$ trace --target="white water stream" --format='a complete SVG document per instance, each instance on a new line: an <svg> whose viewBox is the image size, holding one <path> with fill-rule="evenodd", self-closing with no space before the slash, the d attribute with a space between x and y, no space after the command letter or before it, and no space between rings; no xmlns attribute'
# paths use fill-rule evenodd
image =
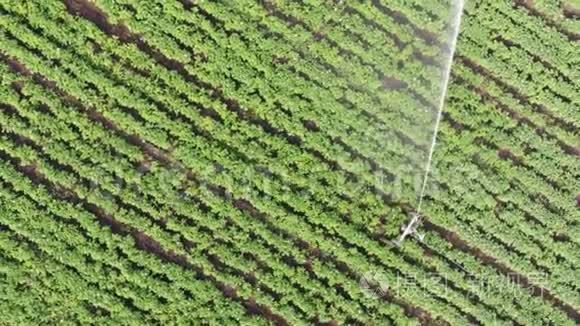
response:
<svg viewBox="0 0 580 326"><path fill-rule="evenodd" d="M432 169L431 167L433 154L436 144L438 131L447 92L448 85L450 77L451 68L458 37L464 5L464 0L457 0L452 6L452 23L450 26L449 53L442 72L443 77L440 91L437 115L430 148L424 174L423 181L419 197L419 201L416 212L413 216L411 220L404 229L402 233L396 242L400 245L407 235L416 232L416 227L421 218L421 210L427 187L427 182Z"/></svg>

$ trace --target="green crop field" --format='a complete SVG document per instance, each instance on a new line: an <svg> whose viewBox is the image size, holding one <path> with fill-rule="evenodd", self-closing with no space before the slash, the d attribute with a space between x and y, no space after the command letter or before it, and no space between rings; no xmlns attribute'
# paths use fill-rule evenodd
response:
<svg viewBox="0 0 580 326"><path fill-rule="evenodd" d="M580 323L580 3L576 0L466 0L452 64L453 40L448 37L454 5L448 0L0 0L0 325L415 325L574 325ZM393 243L418 210L421 217L415 231L397 246ZM451 63L448 87L442 79ZM438 115L439 102L445 93L443 111ZM430 148L437 124L436 145Z"/></svg>

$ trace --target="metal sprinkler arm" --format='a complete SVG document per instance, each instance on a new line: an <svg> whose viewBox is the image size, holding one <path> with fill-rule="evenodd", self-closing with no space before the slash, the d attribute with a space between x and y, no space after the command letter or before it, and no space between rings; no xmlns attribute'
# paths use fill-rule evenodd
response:
<svg viewBox="0 0 580 326"><path fill-rule="evenodd" d="M403 230L403 232L395 242L395 244L400 245L408 235L415 233L416 233L416 228L418 223L420 223L421 217L421 215L417 213L411 213L413 216L411 220Z"/></svg>

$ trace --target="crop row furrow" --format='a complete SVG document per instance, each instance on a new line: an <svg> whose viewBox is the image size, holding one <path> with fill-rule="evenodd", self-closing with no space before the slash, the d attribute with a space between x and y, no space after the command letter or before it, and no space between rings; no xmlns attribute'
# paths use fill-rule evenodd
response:
<svg viewBox="0 0 580 326"><path fill-rule="evenodd" d="M463 40L461 52L463 55L472 57L479 53L478 64L482 67L490 71L498 78L504 80L512 85L515 89L519 89L524 96L534 103L543 103L543 105L548 105L558 118L575 124L574 117L575 119L579 104L576 98L577 91L568 93L570 97L556 96L553 91L555 89L565 90L565 87L561 87L561 82L547 80L544 76L533 70L544 70L536 64L536 67L528 62L517 63L504 61L505 56L498 50L492 50L482 55L479 47L469 40ZM579 125L575 125L577 129Z"/></svg>
<svg viewBox="0 0 580 326"><path fill-rule="evenodd" d="M95 319L102 321L107 318L115 320L139 319L138 315L124 312L126 308L116 301L108 294L99 290L67 268L59 263L52 260L33 242L29 242L21 235L10 229L3 215L3 222L1 226L0 239L1 264L0 273L2 277L2 294L4 303L1 308L5 322L22 323L51 323L64 320L85 323ZM14 194L7 193L7 189L3 188L0 195L0 200L5 205L14 199ZM56 305L64 294L67 298L66 311L61 311ZM24 312L15 317L10 313L14 309ZM17 212L7 209L3 214L9 213L19 216Z"/></svg>
<svg viewBox="0 0 580 326"><path fill-rule="evenodd" d="M579 4L572 1L559 1L539 0L533 1L533 6L542 17L547 17L557 23L561 24L561 27L573 33L580 34L580 20L578 19L580 15L580 8Z"/></svg>
<svg viewBox="0 0 580 326"><path fill-rule="evenodd" d="M65 152L67 151L62 149L59 161L61 164L74 165L79 174L86 176L96 175L91 178L90 182L96 185L90 189L93 191L98 191L96 181L105 186L109 183L116 184L114 176L110 176L102 174L95 175L95 171L98 166L104 166L103 162L111 161L115 161L118 168L122 165L120 161L112 157L108 158L104 155L106 157L102 157L101 162L97 161L90 162L92 168L83 170L82 164L74 164L67 160L75 156L75 152ZM110 191L118 195L123 195L125 201L128 199L131 204L137 206L141 209L149 212L149 214L157 215L162 214L161 212L151 208L147 208L150 203L136 202L140 197L152 199L155 193L144 193L140 192L137 197L130 196L127 192L115 193L115 189L109 189L105 191ZM142 184L148 188L152 188L151 180L166 178L169 183L169 175L162 174L159 176L148 176L147 178L143 177L141 180L133 174L134 175L129 174L129 179L125 178L120 185L129 188L137 187ZM176 212L163 213L166 214L186 214L187 216L191 216L196 213L190 210L186 211ZM8 123L12 126L19 126L14 129L25 129L30 130L30 127L22 127L13 121ZM78 143L74 147L76 152L85 144L81 143ZM180 200L180 198L169 197L167 200L171 202ZM202 217L197 215L196 222L203 221ZM156 187L153 187L159 190L165 186L161 184ZM133 180L137 180L136 184L129 184ZM56 150L55 146L47 146L50 148ZM133 167L129 165L124 168L131 169ZM159 204L158 209L159 208L166 204ZM39 136L38 141L43 138L43 136ZM43 135L46 136L51 136L55 139L55 136L49 135ZM216 226L221 224L218 220ZM69 141L69 144L74 144L74 142ZM42 126L41 121L38 126ZM257 248L252 248L252 250L257 250ZM126 175L124 172L120 175ZM60 130L66 129L61 127ZM164 197L168 195L166 192ZM281 268L281 272L285 271ZM170 217L163 217L168 219ZM196 237L200 236L198 233ZM248 251L246 254L252 252ZM215 228L214 224L213 228Z"/></svg>
<svg viewBox="0 0 580 326"><path fill-rule="evenodd" d="M554 320L558 323L571 324L569 320L564 313L546 303L541 296L533 295L533 287L522 286L517 279L512 279L510 274L504 274L498 273L497 269L487 264L482 264L477 257L469 253L458 250L446 239L440 233L433 231L427 231L423 248L428 251L430 255L437 255L444 256L452 268L441 273L459 273L465 276L467 285L475 296L490 296L502 303L499 306L506 307L512 304L516 306L516 312L508 312L508 316L521 316L524 325L528 323L525 318L536 322ZM531 281L539 285L545 285L546 280L543 274L527 274Z"/></svg>
<svg viewBox="0 0 580 326"><path fill-rule="evenodd" d="M219 41L223 46L227 46L237 53L245 55L245 58L234 68L232 73L242 74L243 78L238 78L235 81L236 84L247 84L249 88L245 90L247 93L264 92L274 84L279 83L279 78L271 78L282 73L281 69L275 66L272 66L258 57L252 57L255 53L259 53L257 47L258 41L252 42L241 43L236 38L221 36L212 32L213 38ZM315 103L309 104L309 109L302 112L295 110L303 104L296 102L295 96L290 95L283 101L290 103L282 110L292 111L294 116L301 117L302 120L312 119L313 113L320 109L326 110L324 114L319 114L316 119L325 119L322 124L317 127L334 134L336 139L336 131L344 129L345 125L335 123L338 121L345 121L346 125L352 124L362 118L364 119L364 114L359 117L348 110L339 112L335 110L329 110L333 107L341 109L343 104L328 102L328 99L334 97L334 95L327 96L315 91L306 84L302 84L295 87L303 93L301 97L305 96ZM377 138L376 143L372 146L380 146L384 138L389 134L388 130L380 129L376 132L370 133L360 134L362 129L353 125L354 129L349 128L347 134L359 133L360 137L369 140ZM283 74L281 78L288 82L284 85L279 85L273 93L282 93L294 88L290 87L286 84L295 79L290 75ZM246 66L251 69L260 69L264 75L254 79L249 79L249 73L255 74L248 70L239 70ZM217 51L213 49L211 57L218 57L222 55L223 50ZM194 42L190 38L190 32L187 37L181 37L182 41L189 44ZM268 93L273 92L267 92L261 96L266 96L269 102L280 103L280 101L269 99ZM202 23L197 23L191 27L197 28L209 24L202 21ZM366 121L371 124L366 127L373 127L377 126L377 121ZM347 142L357 141L350 136L342 133L341 136L352 140ZM228 57L224 59L230 62L241 59ZM253 50L245 51L241 51L240 47L249 47ZM208 70L207 68L201 67L192 67L192 69ZM258 43L264 45L268 40L271 44L272 41L266 39ZM280 110L279 108L275 108L275 110L269 111L269 115ZM359 141L355 146L367 147ZM193 18L181 13L180 18L184 16L191 20ZM385 118L378 125L379 128L384 124ZM270 79L267 83L263 82L264 77ZM257 85L263 85L256 90L252 89ZM326 119L325 116L332 116L337 118ZM392 113L391 119L395 118L396 114ZM261 108L264 104L256 105ZM383 110L383 113L390 113L387 111ZM243 37L251 36L243 34ZM263 114L259 110L257 114ZM172 32L171 34L175 34L178 32ZM309 74L313 74L310 70ZM174 14L179 16L179 13ZM239 90L244 92L244 89ZM339 102L343 100L338 99ZM426 139L428 137L421 137ZM205 44L202 46L208 46ZM250 65L247 63L253 63ZM199 21L200 19L194 20Z"/></svg>
<svg viewBox="0 0 580 326"><path fill-rule="evenodd" d="M238 301L248 309L252 309L255 304L263 316L277 321L280 323L286 323L285 318L272 313L270 308L256 302L251 296L245 299L238 294L237 291L241 292L241 288L235 288L222 282L219 278L228 278L223 275L218 276L210 270L212 270L209 263L204 263L198 256L193 259L198 266L191 264L186 257L171 250L165 249L158 241L141 231L124 222L118 221L106 213L106 210L92 203L88 199L84 199L80 197L73 191L51 181L40 171L41 167L34 167L18 165L19 159L13 157L9 159L21 173L25 173L32 180L43 185L49 189L53 195L71 204L80 205L85 209L90 211L102 224L109 225L112 231L123 236L129 236L133 238L135 242L135 246L139 249L150 253L163 261L175 264L187 270L192 270L197 277L209 281L225 295L233 300ZM160 232L151 231L159 238ZM123 211L117 211L118 214Z"/></svg>
<svg viewBox="0 0 580 326"><path fill-rule="evenodd" d="M494 51L505 61L521 62L522 61L529 64L530 60L534 64L532 72L536 75L549 78L544 81L560 82L561 87L552 91L563 92L569 97L573 97L578 88L573 81L576 76L576 72L565 67L560 67L548 60L545 55L536 53L519 39L515 37L507 31L497 31L485 21L481 21L479 16L474 13L473 16L468 16L464 25L466 35L461 39L472 42L474 46L481 49L486 47L490 51ZM524 71L528 69L524 64L520 64L518 68Z"/></svg>
<svg viewBox="0 0 580 326"><path fill-rule="evenodd" d="M462 121L456 127L461 129L466 127L472 131L476 131L485 138L496 143L498 147L508 147L513 150L515 155L526 161L530 170L544 177L546 183L563 192L571 191L574 187L571 183L574 175L578 175L579 171L574 157L565 155L568 148L558 146L558 140L548 138L532 123L524 118L514 121L509 118L514 113L508 108L496 102L485 93L479 94L461 85L451 85L452 95L448 96L449 109L447 115L454 117L454 121ZM555 166L548 166L539 159L540 154L545 157L551 156L560 158ZM469 116L472 119L467 119L467 112L474 114L477 109L478 117ZM498 114L497 107L502 107L502 112ZM465 107L460 106L462 102L466 104ZM481 102L482 96L485 102ZM557 162L549 162L554 165ZM491 133L492 129L497 132Z"/></svg>
<svg viewBox="0 0 580 326"><path fill-rule="evenodd" d="M91 242L85 242L81 245L77 244L71 244L57 251L53 251L55 245L61 246L71 239L56 235L56 242L52 242L45 236L40 236L30 237L28 241L37 241L42 238L43 251L47 252L59 262L65 266L71 265L86 271L82 273L87 274L86 265L73 263L84 261L88 259L95 261L112 262L111 258L117 256L116 250L122 250L125 258L136 259L137 265L148 266L155 266L150 270L168 274L168 278L175 278L177 274L183 279L181 268L172 268L166 265L159 265L159 261L149 259L137 250L133 242L113 235L102 228L85 212L81 210L75 214L72 212L78 209L69 205L51 201L50 196L45 192L48 190L39 188L38 189L28 192L32 197L36 197L37 205L43 205L50 211L58 214L43 220L36 219L33 221L24 219L21 221L15 220L14 223L20 223L27 222L24 224L19 224L24 230L33 227L40 228L42 234L48 235L51 226L53 230L63 230L62 225L52 226L51 221L55 218L60 219L59 215L66 219L79 220L86 230L90 233L100 235L94 238L101 242L105 241L107 247L91 245ZM149 278L145 275L138 276L134 274L140 268L116 272L114 269L108 268L101 271L94 272L90 278L93 283L97 280L105 278L103 282L107 284L121 275L131 279L137 284L150 284ZM181 302L194 304L198 303L203 304L200 300L209 300L199 295L199 293L212 293L212 285L207 286L189 278L187 281L181 280L180 285L189 291L189 298L186 300L181 299ZM13 186L16 189L30 189L30 183L22 180L22 175L8 169L4 171L5 180L12 178ZM84 260L74 259L75 256L70 256L67 261L61 254L73 250L80 250L80 257L88 257ZM19 207L25 207L32 208L24 198L28 196L22 196L18 199L21 204ZM234 309L235 314L228 313L231 315L238 315L242 306L238 308L231 306L226 309ZM123 311L117 307L111 312L123 315ZM99 248L108 248L108 253L99 253ZM113 288L118 291L124 292L128 295L127 291L120 291L124 288L118 286ZM175 316L170 314L165 317L175 321ZM143 298L136 296L133 298L141 303ZM124 303L132 306L135 304L124 299ZM148 276L158 276L163 274L151 274ZM169 295L167 288L163 295ZM222 307L227 307L226 301ZM193 297L191 293L197 293ZM190 308L184 307L184 309L192 309ZM117 245L117 249L113 248ZM226 314L226 310L222 311Z"/></svg>
<svg viewBox="0 0 580 326"><path fill-rule="evenodd" d="M580 33L573 31L569 31L562 27L558 22L551 19L550 17L539 11L534 7L533 3L528 1L522 0L514 0L515 5L525 9L518 9L526 11L528 15L539 21L541 21L544 25L554 29L567 38L571 43L578 42L580 39ZM517 8L512 10L518 10Z"/></svg>
<svg viewBox="0 0 580 326"><path fill-rule="evenodd" d="M36 218L43 217L36 223L31 223L24 215L36 208L23 205L24 199L13 199L13 209L19 209L3 221L18 232L35 241L47 252L61 263L74 269L91 284L98 285L101 290L118 297L134 314L152 313L159 314L155 310L160 299L151 296L143 285L138 283L128 284L124 283L122 274L116 274L112 268L100 269L98 265L86 264L86 253L91 252L94 247L87 244L82 234L75 233L75 229L60 227L49 222L53 217L36 213ZM105 270L110 272L109 276L102 275ZM39 237L41 233L45 237ZM39 227L38 222L43 225ZM54 238L56 241L49 240Z"/></svg>

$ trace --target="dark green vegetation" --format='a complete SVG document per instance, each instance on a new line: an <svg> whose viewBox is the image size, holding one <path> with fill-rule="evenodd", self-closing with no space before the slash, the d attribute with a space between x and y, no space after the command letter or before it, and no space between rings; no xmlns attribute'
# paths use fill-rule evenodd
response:
<svg viewBox="0 0 580 326"><path fill-rule="evenodd" d="M416 204L416 187L406 168L420 172L432 130L413 127L431 125L433 116L418 110L435 105L438 85L429 82L437 73L445 41L438 38L448 9L444 1L255 1L77 0L1 1L0 6L0 317L2 324L106 323L117 324L314 324L537 324L572 325L579 320L580 202L580 30L573 1L471 1L467 2L435 154L432 184L424 206L423 243L409 238L400 249L389 245ZM372 297L358 283L368 272L382 274L390 289Z"/></svg>

